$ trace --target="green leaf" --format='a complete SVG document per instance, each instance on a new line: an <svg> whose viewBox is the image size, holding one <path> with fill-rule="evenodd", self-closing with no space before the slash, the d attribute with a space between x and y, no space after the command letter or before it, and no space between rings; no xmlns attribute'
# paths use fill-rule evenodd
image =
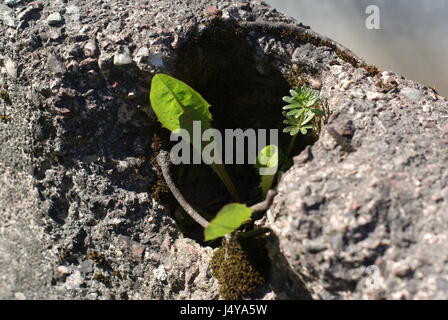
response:
<svg viewBox="0 0 448 320"><path fill-rule="evenodd" d="M205 241L213 240L224 236L236 230L247 221L251 218L253 211L252 209L243 204L235 203L224 206L216 216L210 223L207 227L204 232L205 237Z"/></svg>
<svg viewBox="0 0 448 320"><path fill-rule="evenodd" d="M297 124L297 122L295 118L288 116L286 120L285 119L283 123L286 124L288 124L294 126L298 125Z"/></svg>
<svg viewBox="0 0 448 320"><path fill-rule="evenodd" d="M286 106L283 107L283 110L287 110L299 108L301 107L301 104L299 103L294 103L290 104Z"/></svg>
<svg viewBox="0 0 448 320"><path fill-rule="evenodd" d="M290 95L293 97L297 96L299 93L298 91L294 90L290 90Z"/></svg>
<svg viewBox="0 0 448 320"><path fill-rule="evenodd" d="M290 133L292 136L297 135L301 129L300 127L294 127L294 128Z"/></svg>
<svg viewBox="0 0 448 320"><path fill-rule="evenodd" d="M295 109L297 110L293 110L287 113L288 116L292 116L296 118L297 119L307 110L303 109Z"/></svg>
<svg viewBox="0 0 448 320"><path fill-rule="evenodd" d="M309 123L315 116L315 114L309 111L307 111L306 116L302 123L300 124L303 126Z"/></svg>
<svg viewBox="0 0 448 320"><path fill-rule="evenodd" d="M313 128L313 126L311 125L308 125L300 127L300 132L304 135L306 135L308 131L308 130L312 130Z"/></svg>
<svg viewBox="0 0 448 320"><path fill-rule="evenodd" d="M287 103L291 104L295 102L294 98L288 96L284 96L286 97L283 97L283 101Z"/></svg>
<svg viewBox="0 0 448 320"><path fill-rule="evenodd" d="M278 166L279 156L279 150L277 146L273 145L269 145L265 147L259 152L259 153L256 159L256 165L255 163L256 168L273 168Z"/></svg>
<svg viewBox="0 0 448 320"><path fill-rule="evenodd" d="M180 129L185 129L192 135L193 121L201 121L202 131L210 128L210 122L212 117L209 111L210 104L197 92L192 88L183 82L165 74L158 74L153 77L151 87L150 98L151 106L162 126L172 131Z"/></svg>
<svg viewBox="0 0 448 320"><path fill-rule="evenodd" d="M280 151L278 147L274 145L268 145L260 151L257 157L255 166L259 171L261 178L260 187L262 191L264 198L271 187L278 169L280 161L282 156Z"/></svg>
<svg viewBox="0 0 448 320"><path fill-rule="evenodd" d="M313 108L312 107L311 111L318 116L324 116L325 114L325 112L319 109Z"/></svg>
<svg viewBox="0 0 448 320"><path fill-rule="evenodd" d="M306 107L311 107L315 105L320 99L316 97L311 97L313 98L309 98L309 99L305 104Z"/></svg>
<svg viewBox="0 0 448 320"><path fill-rule="evenodd" d="M158 74L153 77L151 84L150 98L151 106L162 126L173 132L179 129L187 130L194 148L200 152L202 145L195 145L197 140L193 139L193 121L201 121L201 133L211 127L210 123L212 119L209 109L210 105L199 93L185 83L170 76L163 74ZM236 201L240 200L238 193L222 164L211 164L212 168L218 176L223 182L229 192Z"/></svg>

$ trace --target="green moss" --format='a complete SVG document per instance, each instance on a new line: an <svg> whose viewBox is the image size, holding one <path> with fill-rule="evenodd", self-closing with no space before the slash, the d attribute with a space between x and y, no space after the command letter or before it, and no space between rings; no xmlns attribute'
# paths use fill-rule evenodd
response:
<svg viewBox="0 0 448 320"><path fill-rule="evenodd" d="M264 245L264 241L258 238L240 238L234 235L228 243L224 244L222 247L215 251L210 263L214 277L218 280L220 286L219 291L220 295L223 299L234 300L243 299L256 290L259 286L265 282L265 278L267 274L268 264L267 252Z"/></svg>
<svg viewBox="0 0 448 320"><path fill-rule="evenodd" d="M335 52L338 57L342 60L349 63L354 67L357 68L359 67L359 63L357 59L353 56L339 49L336 49Z"/></svg>
<svg viewBox="0 0 448 320"><path fill-rule="evenodd" d="M377 67L373 65L368 65L363 62L358 60L358 58L338 48L332 43L330 41L322 40L311 35L306 33L301 34L291 34L290 37L291 37L304 42L310 43L318 47L321 46L325 46L333 49L338 57L342 60L352 65L353 67L357 68L361 67L368 71L368 76L372 76L378 75L379 71Z"/></svg>

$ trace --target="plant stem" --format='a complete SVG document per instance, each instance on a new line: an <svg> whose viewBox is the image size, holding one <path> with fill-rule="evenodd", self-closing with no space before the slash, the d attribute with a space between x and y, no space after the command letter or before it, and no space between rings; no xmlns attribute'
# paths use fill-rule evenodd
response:
<svg viewBox="0 0 448 320"><path fill-rule="evenodd" d="M277 193L277 192L271 189L271 190L268 191L266 195L265 200L250 207L255 212L268 210L272 203L274 198Z"/></svg>
<svg viewBox="0 0 448 320"><path fill-rule="evenodd" d="M200 225L206 229L209 224L209 222L202 217L184 198L172 179L169 167L170 163L169 157L169 153L165 151L161 151L157 156L157 162L162 172L164 178L170 190L183 209L189 214L191 218L195 220ZM273 199L276 194L275 190L268 190L265 200L252 206L251 209L255 212L268 210L273 201Z"/></svg>
<svg viewBox="0 0 448 320"><path fill-rule="evenodd" d="M290 143L288 147L287 153L287 157L290 157L290 155L295 144L297 136L297 135L298 134L294 135L291 139Z"/></svg>
<svg viewBox="0 0 448 320"><path fill-rule="evenodd" d="M224 166L221 164L211 164L212 168L222 181L230 194L235 201L240 202L240 198L238 193L232 181L229 176L225 170Z"/></svg>
<svg viewBox="0 0 448 320"><path fill-rule="evenodd" d="M265 175L261 176L261 183L260 185L263 193L263 197L265 197L267 194L272 185L277 172L275 174L271 175ZM278 171L278 168L277 169Z"/></svg>
<svg viewBox="0 0 448 320"><path fill-rule="evenodd" d="M157 157L157 162L161 169L164 178L170 190L176 199L182 207L190 216L192 218L200 225L205 228L209 225L209 222L196 212L191 206L184 198L176 186L171 177L169 166L169 154L165 151L161 151Z"/></svg>
<svg viewBox="0 0 448 320"><path fill-rule="evenodd" d="M218 164L212 163L211 166L214 171L218 176L224 184L226 188L232 197L236 202L240 202L240 198L236 188L231 179L227 173L223 164ZM203 149L206 145L206 143L202 142ZM213 140L209 143L215 143L215 140ZM219 152L216 150L215 148L215 152Z"/></svg>
<svg viewBox="0 0 448 320"><path fill-rule="evenodd" d="M298 133L297 134L293 136L288 147L287 153L287 157L290 157L290 155L295 144L295 143ZM304 114L306 113L302 113L299 118L297 122L297 126L300 126L302 123L304 119Z"/></svg>

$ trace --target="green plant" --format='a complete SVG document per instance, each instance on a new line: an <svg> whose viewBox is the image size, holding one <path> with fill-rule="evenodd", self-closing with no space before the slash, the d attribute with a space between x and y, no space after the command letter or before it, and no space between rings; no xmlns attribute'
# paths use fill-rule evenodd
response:
<svg viewBox="0 0 448 320"><path fill-rule="evenodd" d="M251 207L238 203L234 203L224 206L210 223L206 220L194 209L188 203L176 187L169 172L169 158L167 152L160 152L157 158L158 163L169 188L179 203L190 216L205 229L204 233L206 241L214 240L233 232L249 221L254 212L267 210L275 194L271 189L278 172L283 170L291 163L275 145L268 145L260 151L257 157L255 166L260 170L261 180L260 187L265 198L264 201ZM192 139L194 131L193 126L194 121L199 121L201 125L202 135L203 131L211 128L212 115L209 110L210 104L195 90L183 82L164 74L158 74L153 77L151 86L150 101L153 109L162 126L173 132L183 129L188 132L191 143L195 149L199 151L204 147L202 139ZM282 99L289 104L284 108L285 123L290 125L283 130L293 137L289 146L287 154L291 153L298 133L307 134L309 130L315 129L315 116L323 116L324 112L314 106L321 100L318 92L310 89L305 85L299 89L290 91L291 95ZM224 184L229 192L235 200L239 202L239 196L235 187L222 164L211 163L212 168Z"/></svg>
<svg viewBox="0 0 448 320"><path fill-rule="evenodd" d="M160 167L165 180L173 195L181 206L182 206L186 213L205 229L204 234L207 241L213 240L231 233L236 230L245 223L249 221L254 212L267 210L272 202L275 193L273 190L269 190L264 201L254 205L249 208L243 204L235 203L225 206L221 209L213 220L209 222L202 217L184 198L174 183L171 176L169 166L169 156L167 151L161 151L157 157L157 162Z"/></svg>
<svg viewBox="0 0 448 320"><path fill-rule="evenodd" d="M315 125L314 120L316 116L324 116L324 112L315 107L321 100L318 91L309 89L305 84L299 89L290 91L291 96L283 97L283 100L289 104L282 109L287 110L283 112L285 119L284 123L290 125L284 129L284 133L289 133L292 137L287 153L289 156L295 143L298 133L305 135L311 130L315 130ZM255 167L260 170L260 189L261 189L264 196L270 188L271 188L277 175L281 175L281 172L286 170L291 165L291 161L284 155L279 147L275 145L269 145L260 151L257 157ZM261 173L261 169L265 169L265 173Z"/></svg>
<svg viewBox="0 0 448 320"><path fill-rule="evenodd" d="M157 162L161 170L166 183L181 206L189 216L204 228L205 241L210 241L226 236L222 247L216 251L211 262L213 272L220 284L220 292L223 297L230 299L242 298L264 281L262 272L252 265L250 258L242 244L268 232L267 228L246 228L245 232L235 232L250 221L255 212L268 210L276 193L271 188L277 175L290 166L291 160L284 156L279 147L275 145L268 145L258 153L255 166L260 172L261 178L260 187L265 200L250 207L240 203L232 203L224 206L210 222L197 212L184 198L171 177L168 152L162 149L157 156ZM155 113L162 126L173 132L182 129L188 131L190 142L198 152L203 148L203 143L191 138L194 132L193 125L194 121L201 121L201 131L210 129L212 116L209 110L210 105L200 94L183 82L164 74L157 74L152 81L150 96L150 102ZM285 123L290 125L283 130L292 136L287 155L291 153L298 133L305 135L311 130L315 129L316 122L315 117L324 115L323 111L315 107L321 99L318 92L310 89L305 85L299 89L290 91L291 95L282 99L289 104L284 109ZM212 168L222 181L231 195L238 201L239 197L235 187L224 169L223 165L212 163Z"/></svg>
<svg viewBox="0 0 448 320"><path fill-rule="evenodd" d="M206 228L205 233L206 240L212 240L226 235L240 228L244 224L251 221L252 213L268 210L276 193L274 190L269 190L266 195L265 200L250 207L243 204L234 203L223 207L214 219L209 224ZM262 234L268 231L264 228L256 229L258 230L245 233L250 235L252 232L255 234Z"/></svg>
<svg viewBox="0 0 448 320"><path fill-rule="evenodd" d="M150 97L151 106L162 126L168 129L172 132L182 129L187 130L190 137L193 137L193 125L194 121L201 121L202 132L211 128L211 124L212 116L209 110L210 104L197 92L192 88L183 82L167 75L163 74L158 74L153 77L151 86ZM224 184L229 192L236 201L239 201L239 195L233 183L225 170L224 165L212 163L212 168ZM196 150L200 151L202 146L197 144L197 139L193 138L190 142Z"/></svg>
<svg viewBox="0 0 448 320"><path fill-rule="evenodd" d="M256 161L255 166L260 172L260 188L264 198L271 187L273 183L279 167L279 165L283 160L283 155L277 145L268 145L260 151L257 157Z"/></svg>
<svg viewBox="0 0 448 320"><path fill-rule="evenodd" d="M242 226L245 222L249 221L253 213L253 209L246 206L247 205L236 203L232 203L234 204L229 204L223 207L205 229L204 233L205 235L205 241L213 240L224 236L236 230Z"/></svg>
<svg viewBox="0 0 448 320"><path fill-rule="evenodd" d="M162 126L173 132L182 129L186 130L191 138L193 135L193 121L200 121L202 131L211 128L211 124L212 117L209 111L210 104L196 91L183 82L164 74L158 74L153 77L150 94L150 100L152 108ZM161 169L165 180L172 193L179 203L192 218L205 229L204 233L206 241L214 240L233 232L250 220L253 212L266 210L272 200L274 194L267 195L265 201L251 207L238 203L234 203L227 205L222 208L211 222L204 219L184 198L175 185L169 170L169 157L167 151L161 151L157 157L157 161ZM236 189L225 170L223 165L212 163L211 166L235 200L239 201L239 197ZM202 145L197 145L196 139L190 139L190 143L200 152Z"/></svg>
<svg viewBox="0 0 448 320"><path fill-rule="evenodd" d="M292 138L288 148L287 155L289 156L295 143L298 133L305 135L311 130L316 129L313 120L316 116L324 116L324 112L316 107L315 106L322 100L317 90L313 90L304 85L300 89L290 90L291 96L284 96L282 100L289 104L282 108L285 110L283 114L285 118L284 123L288 125L283 131L283 132L291 134Z"/></svg>

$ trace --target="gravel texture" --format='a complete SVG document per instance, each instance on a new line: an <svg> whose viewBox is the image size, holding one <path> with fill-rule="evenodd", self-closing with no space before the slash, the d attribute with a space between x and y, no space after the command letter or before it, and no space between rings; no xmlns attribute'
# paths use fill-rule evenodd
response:
<svg viewBox="0 0 448 320"><path fill-rule="evenodd" d="M302 70L302 76L322 92L332 113L317 143L295 158L296 165L283 176L273 207L261 223L274 230L268 245L273 266L271 278L261 294L266 299L308 297L328 299L379 298L448 298L447 238L448 210L448 102L434 91L392 72L370 73L361 63L342 56L328 40L315 35L322 43L282 35L278 23L299 25L261 2L201 1L18 1L0 1L0 147L0 299L218 299L218 285L208 265L213 249L202 246L184 236L170 216L171 205L152 199L148 191L157 179L149 162L152 131L154 127L148 102L149 81L155 72L176 73L178 55L193 36L210 27L210 20L260 22L268 28L245 25L246 39L252 51L258 75L268 78L274 71L289 76L292 70Z"/></svg>

